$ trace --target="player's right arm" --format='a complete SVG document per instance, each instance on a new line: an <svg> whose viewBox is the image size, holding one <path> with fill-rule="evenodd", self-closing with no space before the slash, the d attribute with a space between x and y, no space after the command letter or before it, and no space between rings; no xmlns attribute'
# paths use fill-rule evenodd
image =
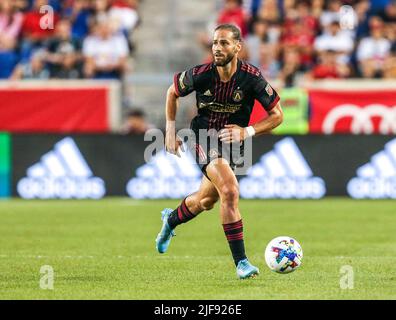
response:
<svg viewBox="0 0 396 320"><path fill-rule="evenodd" d="M165 144L165 148L167 152L180 156L178 151L181 145L182 145L182 141L179 140L176 135L176 127L175 122L177 109L179 101L178 100L179 96L177 95L176 90L173 83L169 88L167 92L166 103L166 125Z"/></svg>
<svg viewBox="0 0 396 320"><path fill-rule="evenodd" d="M175 74L173 84L169 88L167 92L166 105L166 126L165 147L166 151L170 153L175 155L180 156L179 149L182 145L182 141L177 137L176 132L176 116L177 110L179 103L179 97L185 96L189 94L195 90L194 85L193 69L189 70Z"/></svg>

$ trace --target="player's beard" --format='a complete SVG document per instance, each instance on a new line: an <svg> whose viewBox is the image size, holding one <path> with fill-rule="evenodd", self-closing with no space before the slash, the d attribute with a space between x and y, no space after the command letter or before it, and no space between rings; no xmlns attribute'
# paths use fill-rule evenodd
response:
<svg viewBox="0 0 396 320"><path fill-rule="evenodd" d="M214 61L214 63L216 66L223 67L225 66L232 61L235 55L236 54L230 54L224 57L226 58L221 62L218 62Z"/></svg>

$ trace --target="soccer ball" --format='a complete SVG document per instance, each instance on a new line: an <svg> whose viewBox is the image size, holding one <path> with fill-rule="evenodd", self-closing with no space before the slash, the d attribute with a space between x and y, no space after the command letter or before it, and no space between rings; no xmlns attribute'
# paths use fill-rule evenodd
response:
<svg viewBox="0 0 396 320"><path fill-rule="evenodd" d="M284 236L280 236L270 241L265 250L265 260L269 268L273 271L284 274L289 273L297 269L301 264L303 253L302 249L299 243L294 239L290 237Z"/></svg>

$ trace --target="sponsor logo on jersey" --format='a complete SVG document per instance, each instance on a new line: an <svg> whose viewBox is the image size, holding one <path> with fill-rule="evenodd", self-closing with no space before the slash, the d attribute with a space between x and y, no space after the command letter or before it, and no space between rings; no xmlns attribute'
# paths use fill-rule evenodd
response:
<svg viewBox="0 0 396 320"><path fill-rule="evenodd" d="M379 129L380 134L396 134L396 106L390 107L380 104L371 104L364 107L359 107L353 104L344 104L335 107L329 112L323 122L322 129L325 134L331 134L334 132L337 122L343 119L352 119L351 124L351 132L354 134L371 134L375 132L373 118L380 118Z"/></svg>
<svg viewBox="0 0 396 320"><path fill-rule="evenodd" d="M292 138L288 137L276 143L273 150L261 156L260 161L252 166L247 172L247 177L241 179L239 183L240 185L240 195L244 198L296 198L300 199L311 198L315 199L322 198L326 193L326 188L324 180L319 177L315 177L312 171L298 147Z"/></svg>
<svg viewBox="0 0 396 320"><path fill-rule="evenodd" d="M67 199L72 198L79 198L77 199L89 198L98 199L103 197L106 192L104 181L100 178L94 176L92 172L73 139L68 137L56 143L53 150L43 155L38 163L33 165L27 169L27 177L21 179L17 184L17 191L20 196L27 199L38 198L44 199L57 198Z"/></svg>
<svg viewBox="0 0 396 320"><path fill-rule="evenodd" d="M132 178L127 184L126 189L128 195L133 198L140 199L170 198L177 199L187 196L198 189L202 178L202 174L194 158L188 150L186 146L183 147L186 152L180 152L180 158L174 155L169 154L163 150L154 155L149 161L136 170L136 177Z"/></svg>
<svg viewBox="0 0 396 320"><path fill-rule="evenodd" d="M222 104L217 102L213 102L207 103L200 102L199 104L199 108L202 109L202 108L206 108L211 111L215 112L230 113L234 113L238 111L243 106L240 104Z"/></svg>
<svg viewBox="0 0 396 320"><path fill-rule="evenodd" d="M383 198L389 198L396 199L396 138L386 143L383 150L375 154L371 157L370 162L358 168L356 172L357 176L350 180L347 185L347 193L353 198L361 199L364 198L378 199Z"/></svg>

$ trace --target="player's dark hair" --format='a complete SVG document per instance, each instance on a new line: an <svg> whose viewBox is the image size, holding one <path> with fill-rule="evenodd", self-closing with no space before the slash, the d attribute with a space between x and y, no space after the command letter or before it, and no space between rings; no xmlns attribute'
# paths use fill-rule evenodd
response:
<svg viewBox="0 0 396 320"><path fill-rule="evenodd" d="M127 113L127 117L135 117L144 118L146 116L143 110L139 109L133 109L135 110L131 110Z"/></svg>
<svg viewBox="0 0 396 320"><path fill-rule="evenodd" d="M241 30L236 25L232 24L221 24L217 26L214 31L223 30L227 30L232 32L233 34L233 39L238 41L242 41Z"/></svg>

